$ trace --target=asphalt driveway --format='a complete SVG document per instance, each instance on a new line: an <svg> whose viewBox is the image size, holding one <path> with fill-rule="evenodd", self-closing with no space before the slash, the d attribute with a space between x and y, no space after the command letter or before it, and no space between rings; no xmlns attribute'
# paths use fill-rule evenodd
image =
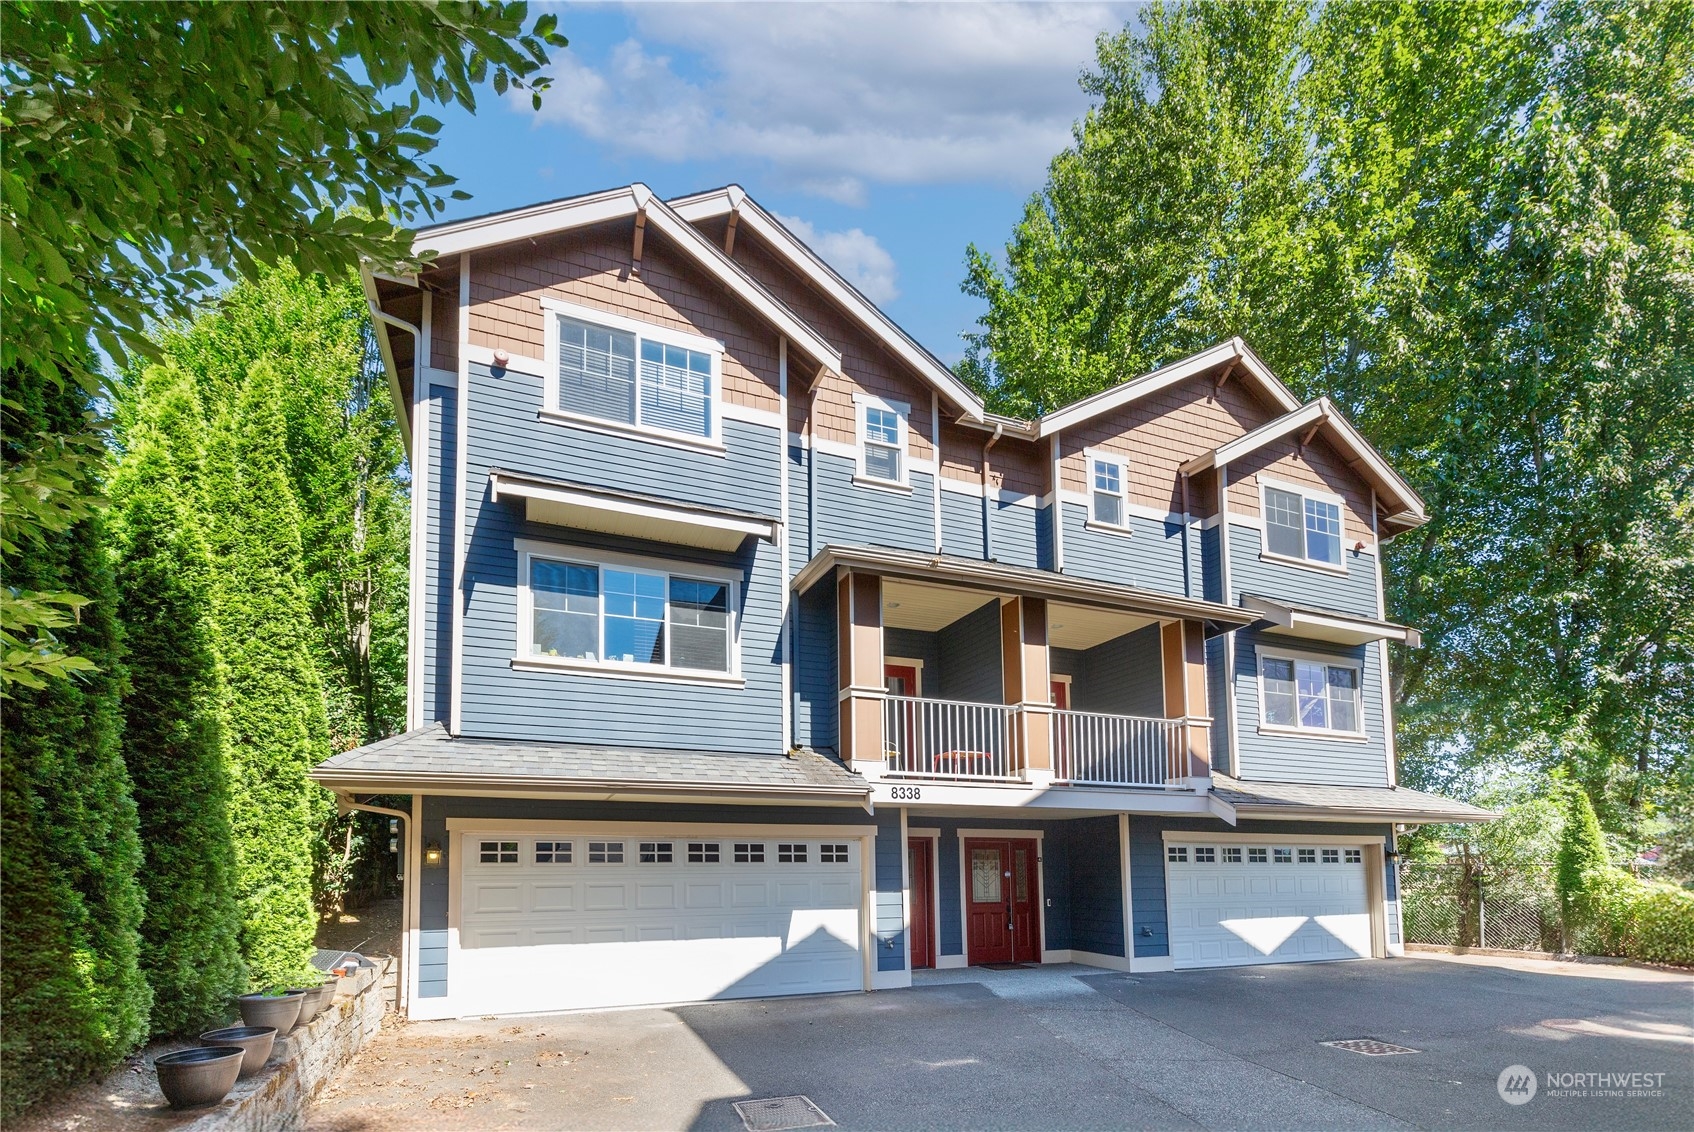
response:
<svg viewBox="0 0 1694 1132"><path fill-rule="evenodd" d="M398 1128L697 1128L741 1131L733 1100L804 1094L845 1128L1313 1128L1687 1128L1694 1122L1694 978L1659 971L1525 961L1409 959L1131 976L1078 967L932 973L910 991L483 1021L408 1024L384 1032L313 1108L310 1128L340 1132ZM1501 1072L1516 1063L1534 1071L1540 1094L1521 1106L1505 1104L1496 1088ZM1319 1043L1367 1037L1416 1049L1417 1053L1372 1058ZM1586 1076L1550 1092L1546 1074L1647 1074L1619 1087Z"/></svg>

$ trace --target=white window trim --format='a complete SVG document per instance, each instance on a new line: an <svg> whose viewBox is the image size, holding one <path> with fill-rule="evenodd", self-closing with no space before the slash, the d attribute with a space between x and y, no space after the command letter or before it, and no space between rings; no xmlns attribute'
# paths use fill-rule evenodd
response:
<svg viewBox="0 0 1694 1132"><path fill-rule="evenodd" d="M855 485L899 492L903 494L910 493L911 460L909 418L911 408L909 403L893 401L863 392L855 392L852 397L854 408L856 444L856 471L853 481ZM875 408L894 413L898 420L901 479L889 480L868 474L865 460L867 440L866 408Z"/></svg>
<svg viewBox="0 0 1694 1132"><path fill-rule="evenodd" d="M884 663L885 671L888 666L912 667L915 671L918 686L914 698L922 698L923 694L924 670L924 661L920 658L914 658L891 656L884 656Z"/></svg>
<svg viewBox="0 0 1694 1132"><path fill-rule="evenodd" d="M1347 657L1338 657L1321 653L1281 649L1268 649L1261 646L1256 648L1255 658L1259 713L1259 733L1348 742L1363 742L1370 738L1364 727L1365 690L1363 662ZM1331 728L1310 728L1297 725L1271 724L1266 717L1264 662L1268 659L1324 664L1328 666L1351 668L1356 674L1358 695L1357 706L1360 730L1343 730ZM1296 671L1296 705L1298 705L1298 676Z"/></svg>
<svg viewBox="0 0 1694 1132"><path fill-rule="evenodd" d="M570 672L601 677L734 686L745 684L741 671L739 601L742 579L740 573L726 568L522 539L513 540L518 559L516 651L512 661L513 669ZM594 661L533 655L532 650L534 604L530 581L531 561L535 558L586 566L639 570L666 575L727 583L728 587L729 672L613 661ZM669 597L667 592L665 626L669 643Z"/></svg>
<svg viewBox="0 0 1694 1132"><path fill-rule="evenodd" d="M1261 555L1262 560L1298 566L1342 576L1347 576L1347 503L1342 496L1323 490L1261 476L1258 481L1260 511ZM1304 501L1310 499L1336 506L1340 528L1338 532L1339 562L1331 563L1303 556L1295 557L1274 552L1269 549L1269 531L1267 491L1272 489L1296 495L1302 499L1302 547L1307 546L1304 510Z"/></svg>
<svg viewBox="0 0 1694 1132"><path fill-rule="evenodd" d="M1133 530L1128 521L1131 513L1131 507L1129 487L1130 461L1126 454L1102 449L1084 448L1086 496L1088 513L1086 529L1124 536L1133 535ZM1096 491L1094 483L1094 464L1096 460L1117 465L1119 472L1120 489L1118 494L1124 522L1115 524L1099 519L1094 510Z"/></svg>
<svg viewBox="0 0 1694 1132"><path fill-rule="evenodd" d="M539 299L544 315L545 338L543 383L544 401L540 415L545 419L587 427L598 431L722 451L723 401L722 397L724 345L722 341L636 320L590 307L546 297ZM709 433L705 436L648 425L640 422L622 422L561 409L559 399L559 320L560 316L635 335L638 390L636 401L638 419L640 412L639 382L640 342L644 339L705 353L711 358L711 388L709 402Z"/></svg>

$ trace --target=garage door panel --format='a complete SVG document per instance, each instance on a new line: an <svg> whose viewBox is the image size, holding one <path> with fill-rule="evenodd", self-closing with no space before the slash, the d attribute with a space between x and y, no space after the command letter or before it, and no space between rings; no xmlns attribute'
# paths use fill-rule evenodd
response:
<svg viewBox="0 0 1694 1132"><path fill-rule="evenodd" d="M621 836L579 829L534 835L466 834L460 882L462 916L448 981L451 996L468 1013L498 1013L864 989L864 967L860 941L860 844L769 839L761 842L736 842L730 837L702 840L698 834Z"/></svg>
<svg viewBox="0 0 1694 1132"><path fill-rule="evenodd" d="M1271 839L1249 846L1208 846L1198 839L1185 845L1173 841L1167 846L1166 861L1168 918L1172 961L1178 968L1367 957L1371 947L1371 928L1362 848L1315 848L1290 839Z"/></svg>

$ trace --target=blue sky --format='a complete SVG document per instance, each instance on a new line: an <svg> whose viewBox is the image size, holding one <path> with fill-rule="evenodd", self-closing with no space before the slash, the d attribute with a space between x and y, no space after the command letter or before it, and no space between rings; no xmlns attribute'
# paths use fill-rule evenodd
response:
<svg viewBox="0 0 1694 1132"><path fill-rule="evenodd" d="M538 116L525 98L497 99L488 91L477 115L445 113L442 143L434 156L474 198L454 205L447 220L642 180L666 197L734 181L782 218L929 348L952 363L981 305L959 290L967 244L1001 249L1029 194L1040 187L1048 159L1068 142L1071 123L1088 108L1076 77L1091 62L1095 35L1121 28L1134 10L1123 4L638 4L561 4L560 23L572 46L554 57L555 84Z"/></svg>

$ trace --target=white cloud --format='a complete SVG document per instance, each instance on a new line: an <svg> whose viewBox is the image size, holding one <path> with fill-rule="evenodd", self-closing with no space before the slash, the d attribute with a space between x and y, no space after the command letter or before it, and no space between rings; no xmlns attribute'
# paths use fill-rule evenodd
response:
<svg viewBox="0 0 1694 1132"><path fill-rule="evenodd" d="M809 222L799 218L776 214L779 221L877 305L884 305L898 298L897 269L893 258L875 237L856 227L845 231L819 231Z"/></svg>
<svg viewBox="0 0 1694 1132"><path fill-rule="evenodd" d="M840 202L860 202L867 183L916 184L988 179L1022 188L1035 188L1050 157L1069 142L1071 124L1087 107L1076 77L1092 60L1095 35L1122 27L1133 9L1124 4L638 4L627 9L636 34L599 58L577 46L556 56L556 82L539 114L541 121L563 123L625 154L675 161L731 157L761 159L796 186Z"/></svg>

